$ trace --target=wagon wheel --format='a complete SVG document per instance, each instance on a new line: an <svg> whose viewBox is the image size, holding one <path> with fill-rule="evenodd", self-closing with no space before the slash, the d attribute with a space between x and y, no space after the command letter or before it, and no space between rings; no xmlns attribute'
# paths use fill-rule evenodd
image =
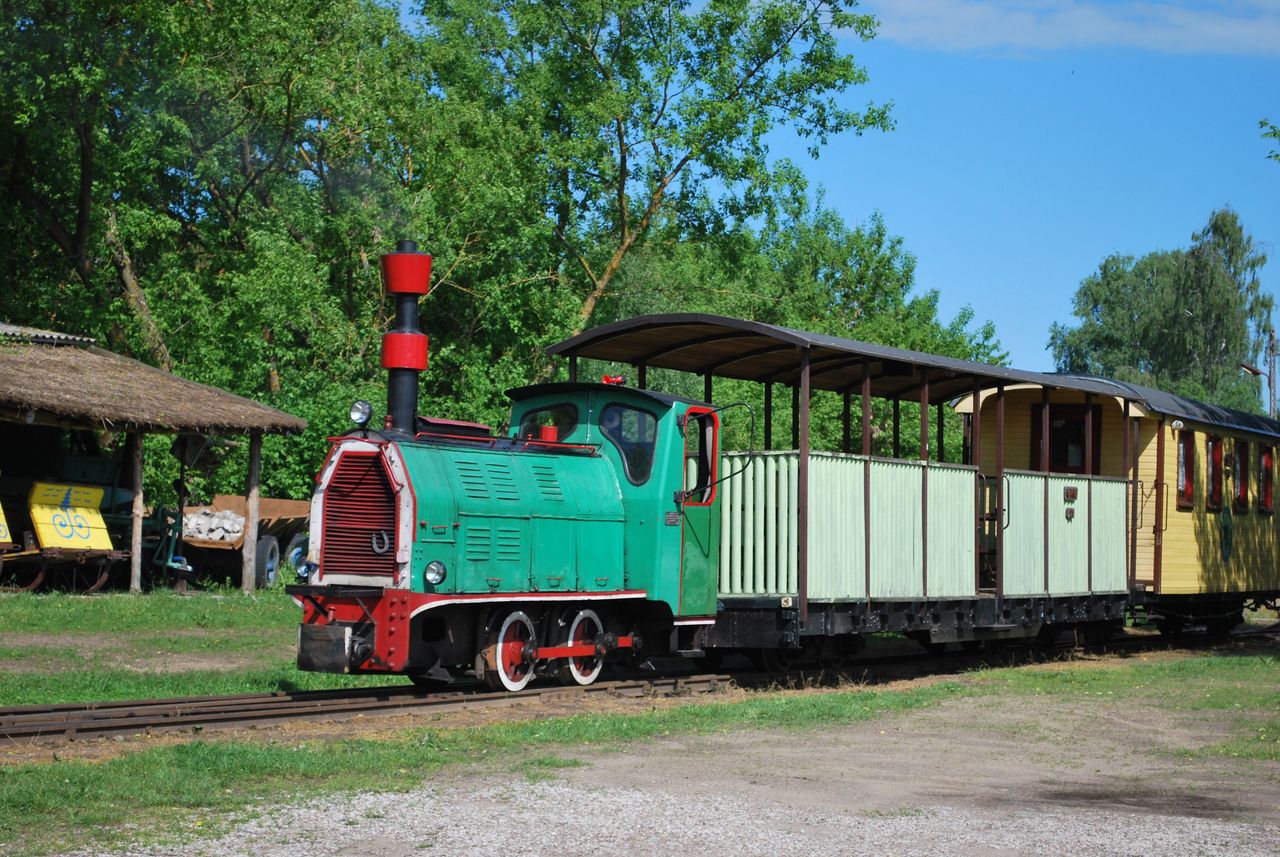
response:
<svg viewBox="0 0 1280 857"><path fill-rule="evenodd" d="M592 684L603 669L603 657L597 654L589 656L564 658L556 667L556 675L562 684L586 686ZM585 609L578 612L571 623L565 644L571 646L596 643L603 635L602 624L597 614L593 610Z"/></svg>
<svg viewBox="0 0 1280 857"><path fill-rule="evenodd" d="M534 675L533 664L525 658L526 647L535 639L534 627L528 616L520 611L514 611L507 615L498 628L490 633L489 640L484 652L484 678L489 687L494 690L520 691L526 687Z"/></svg>

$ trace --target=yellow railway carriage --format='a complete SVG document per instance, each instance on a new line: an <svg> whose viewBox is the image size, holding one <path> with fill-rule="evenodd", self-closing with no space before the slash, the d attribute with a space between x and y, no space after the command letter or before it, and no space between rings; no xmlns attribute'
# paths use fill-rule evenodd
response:
<svg viewBox="0 0 1280 857"><path fill-rule="evenodd" d="M981 471L1087 474L1125 479L1126 568L1135 599L1162 630L1176 632L1188 623L1206 624L1212 630L1224 632L1239 621L1244 606L1273 598L1280 589L1280 537L1275 512L1276 453L1280 442L1280 421L1196 401L1151 388L1092 377L1075 376L1082 381L1114 387L1114 397L1030 384L1011 385L1003 389L1004 444L983 444L978 455ZM998 390L982 391L978 425L995 425L1000 404ZM956 408L973 427L973 396L959 400ZM1069 385L1072 376L1052 376Z"/></svg>

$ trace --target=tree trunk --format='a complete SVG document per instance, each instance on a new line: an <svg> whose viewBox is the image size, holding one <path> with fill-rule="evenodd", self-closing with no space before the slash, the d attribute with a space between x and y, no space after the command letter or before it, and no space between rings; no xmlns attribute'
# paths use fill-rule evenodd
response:
<svg viewBox="0 0 1280 857"><path fill-rule="evenodd" d="M105 239L112 252L112 261L124 290L125 299L140 324L148 351L159 367L167 371L172 371L172 359L162 336L149 309L145 294L138 280L131 260L118 234L115 210L108 207Z"/></svg>

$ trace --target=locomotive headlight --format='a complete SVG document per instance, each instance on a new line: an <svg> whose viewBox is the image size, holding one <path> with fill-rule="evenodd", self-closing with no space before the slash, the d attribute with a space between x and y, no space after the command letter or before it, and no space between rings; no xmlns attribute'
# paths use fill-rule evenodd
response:
<svg viewBox="0 0 1280 857"><path fill-rule="evenodd" d="M350 406L349 413L349 417L358 427L363 428L370 422L372 415L372 407L369 402L362 400L357 400Z"/></svg>
<svg viewBox="0 0 1280 857"><path fill-rule="evenodd" d="M439 585L444 581L447 575L447 569L445 565L438 561L432 561L425 567L424 576L426 581L432 585Z"/></svg>

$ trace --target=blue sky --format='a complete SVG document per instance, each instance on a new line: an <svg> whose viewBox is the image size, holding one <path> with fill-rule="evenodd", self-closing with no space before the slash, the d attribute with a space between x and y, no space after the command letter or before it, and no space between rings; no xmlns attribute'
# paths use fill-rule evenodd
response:
<svg viewBox="0 0 1280 857"><path fill-rule="evenodd" d="M969 303L980 320L992 319L1014 365L1032 370L1053 367L1046 345L1051 322L1071 320L1071 299L1079 283L1110 253L1134 254L1186 246L1214 209L1229 204L1270 260L1262 273L1264 289L1280 292L1280 164L1264 157L1275 145L1263 140L1257 123L1265 116L1280 125L1280 0L1151 3L1074 0L863 0L882 23L874 42L849 46L871 75L871 84L850 91L849 106L892 100L897 127L892 133L836 138L814 163L799 145L781 135L772 146L773 155L792 157L826 193L826 201L854 225L878 210L918 259L917 288L939 290L945 319Z"/></svg>

